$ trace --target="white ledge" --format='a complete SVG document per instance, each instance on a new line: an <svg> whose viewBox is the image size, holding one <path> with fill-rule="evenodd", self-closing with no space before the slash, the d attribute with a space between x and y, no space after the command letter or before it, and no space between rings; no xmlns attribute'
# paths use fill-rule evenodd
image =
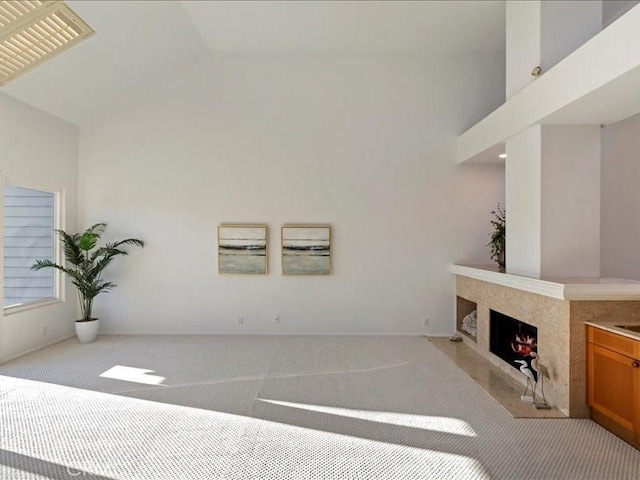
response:
<svg viewBox="0 0 640 480"><path fill-rule="evenodd" d="M494 150L501 150L503 141L535 124L611 124L640 112L640 11L640 5L633 8L615 22L596 35L552 68L511 98L489 115L458 137L457 142L457 162L461 163L469 160L480 161L497 157Z"/></svg>
<svg viewBox="0 0 640 480"><path fill-rule="evenodd" d="M610 278L536 278L500 272L495 268L487 266L457 265L452 265L451 270L454 274L532 293L562 300L581 301L602 301L606 300L617 301L640 300L640 282L633 280Z"/></svg>

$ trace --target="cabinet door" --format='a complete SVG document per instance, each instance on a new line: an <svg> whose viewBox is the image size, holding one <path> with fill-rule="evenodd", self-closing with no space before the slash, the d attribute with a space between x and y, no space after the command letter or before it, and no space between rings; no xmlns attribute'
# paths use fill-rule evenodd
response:
<svg viewBox="0 0 640 480"><path fill-rule="evenodd" d="M640 423L640 412L638 412L638 400L640 396L640 368L637 368L638 362L631 358L624 356L612 351L590 343L588 347L589 352L588 365L588 389L589 405L594 409L605 415L626 429L633 432Z"/></svg>

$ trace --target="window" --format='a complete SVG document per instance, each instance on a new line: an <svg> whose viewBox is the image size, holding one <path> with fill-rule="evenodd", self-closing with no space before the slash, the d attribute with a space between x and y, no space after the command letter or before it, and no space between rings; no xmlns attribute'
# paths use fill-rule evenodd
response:
<svg viewBox="0 0 640 480"><path fill-rule="evenodd" d="M58 263L55 233L57 226L57 192L17 186L5 182L3 194L4 301L3 305L5 309L47 301L58 298L58 272L53 269L44 269L37 271L30 269L36 259L49 259Z"/></svg>

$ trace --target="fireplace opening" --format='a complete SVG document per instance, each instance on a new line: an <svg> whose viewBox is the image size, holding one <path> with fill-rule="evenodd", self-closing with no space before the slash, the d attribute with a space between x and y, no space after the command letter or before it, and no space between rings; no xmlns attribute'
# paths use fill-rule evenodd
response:
<svg viewBox="0 0 640 480"><path fill-rule="evenodd" d="M537 355L537 328L514 318L490 309L490 351L515 368L520 370L523 365L521 361L525 361L528 366L531 366L531 362ZM534 370L534 376L537 372Z"/></svg>

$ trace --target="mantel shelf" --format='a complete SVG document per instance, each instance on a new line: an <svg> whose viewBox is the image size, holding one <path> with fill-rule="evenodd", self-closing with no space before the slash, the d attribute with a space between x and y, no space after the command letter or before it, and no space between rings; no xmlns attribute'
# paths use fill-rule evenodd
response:
<svg viewBox="0 0 640 480"><path fill-rule="evenodd" d="M535 124L611 124L640 112L640 11L640 4L632 9L507 101L496 110L458 137L457 142L457 162L490 160L496 157L495 153L507 139Z"/></svg>
<svg viewBox="0 0 640 480"><path fill-rule="evenodd" d="M611 278L536 278L500 272L495 268L487 266L457 265L451 265L451 270L454 274L479 280L532 293L562 300L581 301L603 301L640 300L640 281Z"/></svg>

